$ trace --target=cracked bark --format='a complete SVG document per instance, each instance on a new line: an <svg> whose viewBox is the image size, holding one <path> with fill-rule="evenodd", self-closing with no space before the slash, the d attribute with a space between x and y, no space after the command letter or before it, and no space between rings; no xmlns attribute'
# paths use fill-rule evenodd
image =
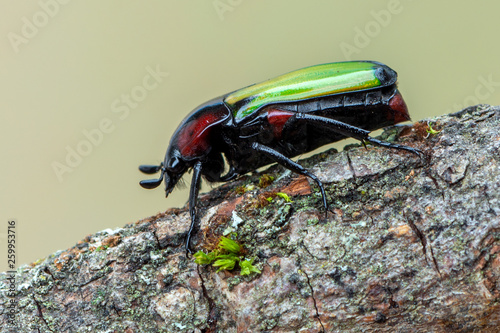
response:
<svg viewBox="0 0 500 333"><path fill-rule="evenodd" d="M71 248L19 269L16 274L17 304L14 311L19 332L349 332L496 332L500 324L500 240L499 107L476 106L458 113L432 119L432 127L442 132L428 136L426 120L412 126L389 129L384 135L425 151L429 159L423 160L408 153L375 147L353 147L340 153L325 152L300 162L325 183L330 210L325 220L317 185L303 177L287 173L277 165L265 171L278 179L265 189L258 188L259 175L246 176L204 194L200 200L200 230L193 239L194 249L210 249L225 231L236 231L239 239L262 273L242 278L237 270L216 273L213 267L198 267L184 252L183 241L190 222L187 208L169 210L120 229L90 235ZM9 299L5 294L10 284L3 272L0 276L0 331L6 332ZM292 197L293 203L286 203L276 196L270 204L265 198L277 192L284 192ZM240 193L246 184L255 184L255 189Z"/></svg>

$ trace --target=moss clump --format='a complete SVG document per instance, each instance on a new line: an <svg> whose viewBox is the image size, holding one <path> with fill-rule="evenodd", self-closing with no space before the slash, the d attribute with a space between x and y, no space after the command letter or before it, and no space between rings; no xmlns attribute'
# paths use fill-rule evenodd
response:
<svg viewBox="0 0 500 333"><path fill-rule="evenodd" d="M224 270L233 270L237 262L241 270L239 275L249 275L253 273L260 273L262 272L253 265L254 258L245 258L244 253L244 249L241 244L234 240L221 235L217 248L213 251L206 253L202 251L199 251L194 254L195 262L200 265L206 265L210 264L215 267L218 267L217 272Z"/></svg>

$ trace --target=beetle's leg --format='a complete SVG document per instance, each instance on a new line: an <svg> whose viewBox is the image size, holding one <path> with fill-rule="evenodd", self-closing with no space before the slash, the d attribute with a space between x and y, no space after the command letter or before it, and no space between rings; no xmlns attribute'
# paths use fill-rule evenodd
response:
<svg viewBox="0 0 500 333"><path fill-rule="evenodd" d="M238 175L234 166L229 164L229 170L223 175L224 170L225 166L224 160L221 154L213 153L209 155L207 159L203 161L203 177L210 182L226 182L233 179L237 177Z"/></svg>
<svg viewBox="0 0 500 333"><path fill-rule="evenodd" d="M326 213L328 210L328 208L325 191L322 182L315 175L311 173L299 164L293 161L287 157L271 148L255 142L251 144L253 149L269 156L275 161L286 168L292 171L297 173L308 177L315 181L319 187L322 195L323 203Z"/></svg>
<svg viewBox="0 0 500 333"><path fill-rule="evenodd" d="M196 214L197 208L196 210L197 199L200 187L201 174L202 168L202 162L198 160L193 167L193 176L190 189L189 204L189 209L191 220L191 224L188 233L186 237L185 246L186 253L192 253L189 247L189 244L196 220Z"/></svg>
<svg viewBox="0 0 500 333"><path fill-rule="evenodd" d="M228 171L225 175L221 175L219 181L224 182L226 182L234 179L239 175L236 171L236 169L232 163L233 157L232 149L229 149L224 152L225 159L229 166L229 170ZM228 147L232 147L234 150L235 145L233 141L225 131L221 131L221 136L223 141Z"/></svg>
<svg viewBox="0 0 500 333"><path fill-rule="evenodd" d="M308 122L315 123L323 127L331 130L337 133L363 141L367 141L373 144L389 148L393 148L398 149L405 150L422 157L423 152L418 149L398 144L386 142L373 138L369 136L370 131L365 130L330 118L312 115L304 113L296 113L293 117L297 120L303 120Z"/></svg>
<svg viewBox="0 0 500 333"><path fill-rule="evenodd" d="M230 166L230 168L226 174L221 176L218 181L222 182L226 182L235 179L238 175L234 166Z"/></svg>
<svg viewBox="0 0 500 333"><path fill-rule="evenodd" d="M424 156L422 151L418 149L410 147L403 145L392 143L387 142L376 139L369 136L362 140L364 140L376 145L389 148L399 149L408 151L420 157L421 158Z"/></svg>

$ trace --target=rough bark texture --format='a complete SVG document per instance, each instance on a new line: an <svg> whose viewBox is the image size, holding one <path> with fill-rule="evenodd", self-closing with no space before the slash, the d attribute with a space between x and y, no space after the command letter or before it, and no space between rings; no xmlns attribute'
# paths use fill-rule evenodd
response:
<svg viewBox="0 0 500 333"><path fill-rule="evenodd" d="M192 241L195 249L212 249L222 233L233 231L262 274L241 277L238 270L217 272L212 266L199 266L183 251L183 241L190 222L186 208L170 210L119 229L88 236L74 247L17 270L15 285L17 289L15 313L18 332L432 332L500 332L500 238L499 107L476 106L457 113L428 120L439 133L427 134L428 121L418 122L412 127L398 127L385 132L385 136L426 151L427 160L408 153L376 147L354 147L340 153L326 152L300 162L325 182L331 208L326 219L321 208L321 197L315 184L275 166L265 172L278 178L265 188L259 187L259 174L245 177L214 189L200 199L200 230ZM0 323L2 333L7 331L9 275L1 273ZM292 197L292 204L274 195L283 191Z"/></svg>

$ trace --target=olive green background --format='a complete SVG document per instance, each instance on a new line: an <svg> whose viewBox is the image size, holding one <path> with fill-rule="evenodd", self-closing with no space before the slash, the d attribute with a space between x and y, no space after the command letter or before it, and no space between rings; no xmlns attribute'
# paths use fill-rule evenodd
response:
<svg viewBox="0 0 500 333"><path fill-rule="evenodd" d="M0 9L0 128L1 132L0 207L0 270L6 270L7 249L6 232L8 219L17 219L17 253L19 263L29 263L60 249L68 248L88 234L107 228L116 228L174 206L183 206L187 199L187 190L176 190L168 199L164 198L163 187L149 191L141 189L137 183L145 178L136 168L141 163L160 163L176 125L195 107L205 101L233 90L303 67L321 63L350 60L376 60L387 64L398 72L400 89L415 120L451 112L476 103L500 104L500 46L498 42L500 1L462 2L410 1L321 1L205 0L173 1L75 0L1 1Z"/></svg>

